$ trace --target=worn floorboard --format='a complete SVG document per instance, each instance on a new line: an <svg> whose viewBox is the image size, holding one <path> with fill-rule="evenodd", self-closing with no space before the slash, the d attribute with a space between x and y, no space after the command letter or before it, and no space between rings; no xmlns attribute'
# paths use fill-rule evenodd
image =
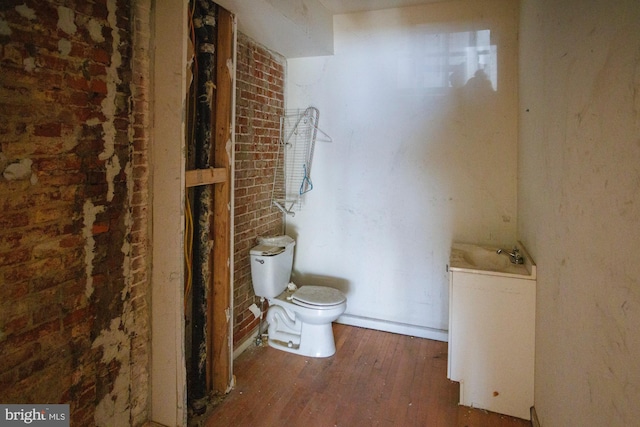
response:
<svg viewBox="0 0 640 427"><path fill-rule="evenodd" d="M226 426L279 427L365 427L369 426L404 427L520 427L532 425L528 421L458 405L458 384L447 379L447 343L336 324L334 324L337 352L333 357L318 359L299 356L267 347L251 347L234 361L236 386L220 404L214 408L204 424L208 427Z"/></svg>

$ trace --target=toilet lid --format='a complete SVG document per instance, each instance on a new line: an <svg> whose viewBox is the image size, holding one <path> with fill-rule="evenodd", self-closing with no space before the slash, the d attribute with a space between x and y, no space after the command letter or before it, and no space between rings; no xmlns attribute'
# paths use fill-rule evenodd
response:
<svg viewBox="0 0 640 427"><path fill-rule="evenodd" d="M319 286L301 286L292 296L292 301L315 306L332 306L340 304L346 301L346 298L343 293L334 288Z"/></svg>
<svg viewBox="0 0 640 427"><path fill-rule="evenodd" d="M286 248L282 246L275 246L262 244L252 248L250 251L250 255L261 256L265 256L265 257L277 255L285 251Z"/></svg>

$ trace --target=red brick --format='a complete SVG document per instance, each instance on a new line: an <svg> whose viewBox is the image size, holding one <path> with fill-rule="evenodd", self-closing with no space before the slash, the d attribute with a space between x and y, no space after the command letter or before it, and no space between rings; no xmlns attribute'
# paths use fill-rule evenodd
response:
<svg viewBox="0 0 640 427"><path fill-rule="evenodd" d="M105 81L101 80L93 79L90 83L90 87L91 91L99 93L106 94L108 90L107 89L107 85Z"/></svg>
<svg viewBox="0 0 640 427"><path fill-rule="evenodd" d="M37 352L41 347L38 343L34 342L23 346L10 348L8 346L3 352L0 348L0 353L2 356L2 371L6 372L23 362L35 356Z"/></svg>
<svg viewBox="0 0 640 427"><path fill-rule="evenodd" d="M37 341L41 338L60 330L60 321L56 319L20 334L16 335L10 335L5 342L0 345L0 356L2 353L2 347L5 345L9 347L17 348L29 343Z"/></svg>
<svg viewBox="0 0 640 427"><path fill-rule="evenodd" d="M86 307L76 310L65 317L63 321L65 329L69 328L69 327L86 320L90 317L90 310Z"/></svg>
<svg viewBox="0 0 640 427"><path fill-rule="evenodd" d="M83 76L67 76L65 83L68 87L73 88L71 89L83 90L85 91L89 89L89 80L87 79Z"/></svg>
<svg viewBox="0 0 640 427"><path fill-rule="evenodd" d="M83 107L89 104L89 97L87 92L85 92L75 91L70 94L69 99L68 101L70 105Z"/></svg>
<svg viewBox="0 0 640 427"><path fill-rule="evenodd" d="M3 332L8 335L23 332L29 324L29 315L24 315L19 317L8 320L4 324Z"/></svg>
<svg viewBox="0 0 640 427"><path fill-rule="evenodd" d="M34 326L48 321L52 321L60 317L60 306L56 303L49 303L47 304L40 304L39 310L32 312L32 319Z"/></svg>
<svg viewBox="0 0 640 427"><path fill-rule="evenodd" d="M73 154L69 154L65 155L60 155L53 158L38 159L36 162L37 170L40 171L52 171L75 170L79 170L81 167L81 159L77 155Z"/></svg>
<svg viewBox="0 0 640 427"><path fill-rule="evenodd" d="M94 420L96 406L113 387L118 369L97 388L95 379L101 372L98 352L91 349L92 341L111 320L122 315L122 284L131 280L136 298L128 303L142 320L148 316L148 225L149 206L148 181L150 58L146 52L151 28L135 14L150 15L150 0L137 1L133 12L131 2L116 1L117 27L112 29L107 20L109 13L105 0L86 2L62 2L75 13L78 31L70 36L59 30L55 3L26 1L38 16L37 25L30 25L10 6L3 17L13 31L9 41L0 46L0 81L2 121L0 128L1 151L13 161L24 158L33 159L38 181L35 186L27 180L0 182L0 300L3 315L0 348L0 394L6 403L27 403L33 401L70 402L75 425L109 424L109 419ZM97 157L104 149L103 124L106 120L102 104L108 91L106 68L112 66L113 30L121 36L119 48L123 60L116 71L119 78L116 118L118 156L124 166L132 148L136 151L133 179L121 172L116 178L113 200L106 201L108 188L104 162ZM101 237L90 266L86 265L84 207L88 199L95 206L105 206L105 216L91 230ZM130 351L133 368L138 372L148 364L148 323L139 322L127 332L139 336L139 348L134 352L123 342L123 351ZM138 384L132 384L130 406L143 415L148 392L144 377ZM137 230L132 251L134 270L125 279L122 249L128 238L127 229ZM103 25L104 42L94 43L83 24L91 19ZM129 206L129 178L134 180L137 194L135 211ZM62 38L72 42L70 56L61 56L57 45ZM95 291L88 299L86 292L88 267L92 271ZM25 72L22 60L28 57L35 57L35 72ZM134 224L125 223L130 211ZM93 315L99 306L102 319ZM134 19L142 27L133 30ZM135 135L133 142L128 133L132 128ZM144 420L137 418L134 425L140 426Z"/></svg>
<svg viewBox="0 0 640 427"><path fill-rule="evenodd" d="M109 223L94 223L93 227L92 228L92 234L95 235L103 233L109 231Z"/></svg>
<svg viewBox="0 0 640 427"><path fill-rule="evenodd" d="M102 64L107 64L110 62L111 58L110 54L103 49L96 49L91 52L92 58L95 62Z"/></svg>
<svg viewBox="0 0 640 427"><path fill-rule="evenodd" d="M279 119L283 112L282 106L283 94L284 61L241 35L239 39L238 78L238 99L236 113L236 138L235 215L235 254L234 273L235 277L234 292L234 308L237 318L234 327L234 344L242 342L258 323L247 308L254 300L248 261L245 251L255 244L257 235L281 233L283 217L282 213L271 208L271 195L275 157L277 152L279 132Z"/></svg>
<svg viewBox="0 0 640 427"><path fill-rule="evenodd" d="M4 252L0 252L0 265L4 266L8 266L14 264L25 262L29 260L31 256L31 249L21 249Z"/></svg>

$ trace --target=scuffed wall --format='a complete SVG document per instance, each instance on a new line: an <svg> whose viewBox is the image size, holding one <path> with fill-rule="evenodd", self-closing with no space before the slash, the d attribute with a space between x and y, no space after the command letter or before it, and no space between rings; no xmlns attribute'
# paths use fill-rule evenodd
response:
<svg viewBox="0 0 640 427"><path fill-rule="evenodd" d="M258 325L258 321L248 308L253 303L259 304L253 291L250 273L249 250L255 245L259 236L281 234L283 230L283 213L271 205L271 192L278 148L279 128L279 120L284 111L284 77L286 64L284 58L258 44L242 34L238 35L237 70L235 169L235 223L234 308L234 347L245 340Z"/></svg>
<svg viewBox="0 0 640 427"><path fill-rule="evenodd" d="M640 265L638 261L638 244L640 240L640 38L638 32L640 21L640 3L636 1L577 0L553 1L524 0L521 5L520 80L519 213L519 235L538 265L535 379L535 407L541 425L545 427L583 426L636 426L640 417L640 334Z"/></svg>
<svg viewBox="0 0 640 427"><path fill-rule="evenodd" d="M287 218L287 233L296 238L293 280L300 285L318 284L337 288L347 295L348 307L338 322L438 340L447 340L449 301L447 264L452 241L511 247L515 243L517 218L517 67L518 3L511 0L442 1L418 6L336 15L334 20L335 55L288 60L286 101L288 108L317 107L320 112L319 127L333 139L332 143L317 142L315 146L312 177L314 189L306 195L304 207L292 218Z"/></svg>
<svg viewBox="0 0 640 427"><path fill-rule="evenodd" d="M149 316L148 311L148 157L148 94L150 22L150 1L3 1L0 7L0 209L0 362L0 394L3 403L70 403L72 425L140 425L148 419Z"/></svg>

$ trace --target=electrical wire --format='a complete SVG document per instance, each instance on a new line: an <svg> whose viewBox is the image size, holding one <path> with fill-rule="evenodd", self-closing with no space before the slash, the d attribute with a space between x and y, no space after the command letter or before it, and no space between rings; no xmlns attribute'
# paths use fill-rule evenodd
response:
<svg viewBox="0 0 640 427"><path fill-rule="evenodd" d="M193 235L194 230L193 223L193 219L191 210L189 197L187 192L185 199L185 220L184 251L186 272L187 274L185 286L184 309L186 314L188 305L187 302L191 290L192 284Z"/></svg>
<svg viewBox="0 0 640 427"><path fill-rule="evenodd" d="M194 232L193 219L188 189L185 194L185 223L184 246L184 251L186 275L186 281L184 291L184 312L187 313L188 303L188 298L191 291L193 279L193 242ZM193 88L197 87L198 65L196 50L195 27L194 28L193 16L195 9L195 1L192 1L192 6L189 10L189 27L192 46L194 51L193 58L192 81ZM189 115L192 128L190 135L194 135L195 131L195 110L190 108ZM196 95L196 90L192 90L193 96L194 99ZM188 104L193 105L190 101Z"/></svg>

